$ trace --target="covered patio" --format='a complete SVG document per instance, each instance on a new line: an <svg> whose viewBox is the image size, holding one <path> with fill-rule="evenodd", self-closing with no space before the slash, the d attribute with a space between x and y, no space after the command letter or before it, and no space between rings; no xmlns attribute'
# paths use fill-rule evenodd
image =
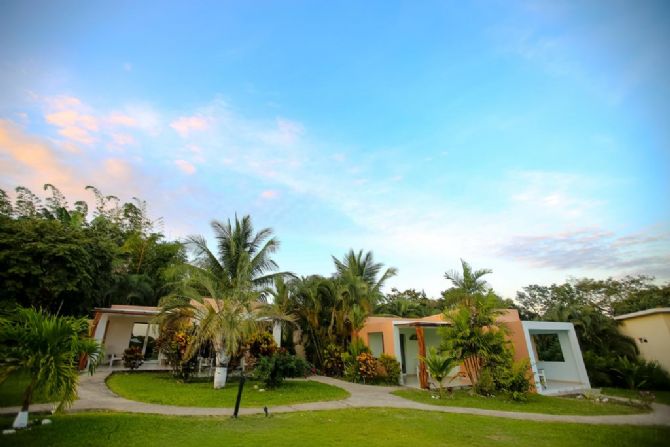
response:
<svg viewBox="0 0 670 447"><path fill-rule="evenodd" d="M523 321L523 328L536 390L539 394L549 395L570 394L584 391L591 388L574 328L571 323L557 322Z"/></svg>
<svg viewBox="0 0 670 447"><path fill-rule="evenodd" d="M432 347L439 348L442 340L438 330L449 323L442 321L393 321L395 356L401 364L401 379L403 385L425 389L436 388L437 384L430 375L422 359ZM456 366L450 373L449 377L442 382L447 386L458 387L470 385L469 380L460 374L460 367Z"/></svg>

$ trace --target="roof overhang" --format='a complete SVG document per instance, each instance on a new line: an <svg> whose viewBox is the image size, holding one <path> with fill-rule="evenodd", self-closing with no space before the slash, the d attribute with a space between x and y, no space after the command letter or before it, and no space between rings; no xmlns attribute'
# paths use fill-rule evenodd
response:
<svg viewBox="0 0 670 447"><path fill-rule="evenodd" d="M616 320L622 320L656 314L663 313L670 313L670 307L664 307L662 308L654 308L636 312L621 315L613 317Z"/></svg>
<svg viewBox="0 0 670 447"><path fill-rule="evenodd" d="M96 308L93 310L97 313L118 315L141 316L155 316L159 314L160 310L135 309L111 308Z"/></svg>

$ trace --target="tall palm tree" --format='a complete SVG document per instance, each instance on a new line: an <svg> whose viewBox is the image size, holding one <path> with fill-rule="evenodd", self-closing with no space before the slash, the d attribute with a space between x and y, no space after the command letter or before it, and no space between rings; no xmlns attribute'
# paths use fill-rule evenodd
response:
<svg viewBox="0 0 670 447"><path fill-rule="evenodd" d="M461 258L462 271L452 270L445 273L444 277L452 282L453 286L452 288L443 293L447 306L452 307L459 304L474 305L475 295L483 295L488 289L488 285L486 281L482 279L485 275L492 273L491 269L484 269L474 270L470 264Z"/></svg>
<svg viewBox="0 0 670 447"><path fill-rule="evenodd" d="M179 273L180 279L173 292L162 300L162 310L158 318L164 326L186 321L192 321L196 327L194 341L187 351L186 357L191 358L204 343L211 343L216 353L216 369L213 388L225 387L229 359L238 352L241 345L258 327L260 322L281 319L291 320L290 316L278 314L275 309L262 302L264 288L272 283L275 277L287 273L273 273L278 268L271 256L279 246L278 240L272 236L272 230L266 227L255 234L250 216L239 219L235 216L234 222L213 221L212 225L217 243L217 255L211 252L203 236L190 236L186 242L195 254L194 265L182 267Z"/></svg>
<svg viewBox="0 0 670 447"><path fill-rule="evenodd" d="M340 260L333 256L332 258L336 268L337 276L341 279L343 287L344 298L347 302L348 307L358 304L362 307L369 313L374 307L383 297L381 289L386 281L397 274L397 269L392 267L387 269L382 272L384 264L374 262L373 252L368 251L364 255L362 249L357 252L352 249Z"/></svg>
<svg viewBox="0 0 670 447"><path fill-rule="evenodd" d="M36 392L40 393L58 402L56 411L60 411L71 405L76 397L77 385L79 374L78 367L81 356L88 356L89 370L92 374L101 354L101 347L98 342L88 337L88 320L50 315L43 311L30 308L18 308L12 316L0 318L0 383L15 374L28 377L29 381L24 391L21 409L13 424L13 428L25 428L28 422L29 407Z"/></svg>

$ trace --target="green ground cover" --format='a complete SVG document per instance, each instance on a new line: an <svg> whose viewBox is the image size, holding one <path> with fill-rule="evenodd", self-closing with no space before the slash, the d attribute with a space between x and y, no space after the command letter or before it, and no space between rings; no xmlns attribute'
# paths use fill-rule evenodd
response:
<svg viewBox="0 0 670 447"><path fill-rule="evenodd" d="M29 378L24 375L12 375L0 385L0 407L9 406L18 406L22 404L23 394L29 382ZM38 393L33 396L33 403L43 403L49 401L42 395Z"/></svg>
<svg viewBox="0 0 670 447"><path fill-rule="evenodd" d="M551 423L411 410L373 409L348 409L344 410L278 414L268 418L261 416L247 416L239 419L207 417L185 417L116 413L79 413L53 417L53 423L45 426L39 425L25 432L0 437L0 445L71 447L98 445L109 447L125 447L157 445L188 447L200 447L204 445L277 446L317 445L321 447L336 446L374 446L441 445L477 447L505 446L526 447L582 445L615 447L620 446L665 446L670 435L670 428L586 425L567 423ZM1 418L0 423L5 427L12 423L10 418Z"/></svg>
<svg viewBox="0 0 670 447"><path fill-rule="evenodd" d="M607 395L623 397L636 399L639 398L639 392L634 390L617 388L602 388L601 393ZM670 391L651 391L655 396L655 402L663 404L670 405Z"/></svg>
<svg viewBox="0 0 670 447"><path fill-rule="evenodd" d="M237 380L230 380L225 388L217 390L213 389L211 378L205 379L195 379L191 382L185 383L178 382L168 373L114 373L107 380L108 387L118 395L131 400L158 404L182 406L213 407L234 407L238 386ZM248 379L245 384L241 405L243 407L251 407L274 406L309 402L339 400L349 397L349 393L341 388L313 381L297 380L287 380L278 388L265 390L262 384Z"/></svg>
<svg viewBox="0 0 670 447"><path fill-rule="evenodd" d="M571 398L543 396L536 394L529 394L527 402L517 402L504 395L492 397L485 397L477 395L471 395L465 390L454 391L452 398L433 399L429 391L413 389L403 389L392 392L398 396L426 404L459 407L469 407L494 410L539 413L563 415L597 415L632 414L647 411L642 409L620 403L609 402L605 403L598 403L591 401Z"/></svg>

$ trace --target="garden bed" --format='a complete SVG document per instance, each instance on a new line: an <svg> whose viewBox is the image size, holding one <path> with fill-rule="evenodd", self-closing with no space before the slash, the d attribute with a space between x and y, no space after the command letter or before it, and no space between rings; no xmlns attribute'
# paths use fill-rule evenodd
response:
<svg viewBox="0 0 670 447"><path fill-rule="evenodd" d="M195 378L187 383L179 382L166 372L123 372L110 375L107 379L107 386L116 394L127 399L150 403L191 407L234 407L238 388L238 378L231 378L223 389L214 390L212 378ZM262 383L247 379L245 385L241 403L241 407L254 407L273 406L322 401L340 400L349 397L349 393L341 388L308 380L286 380L280 387L273 389L265 389Z"/></svg>
<svg viewBox="0 0 670 447"><path fill-rule="evenodd" d="M424 404L459 407L477 408L493 410L550 414L561 415L603 415L632 414L648 412L649 410L632 406L619 402L613 402L599 403L584 399L545 396L537 394L529 394L526 401L514 401L506 395L499 395L492 397L486 397L474 394L472 396L468 390L456 390L451 397L446 396L440 399L432 398L436 393L431 391L412 389L401 389L393 392L395 395Z"/></svg>

